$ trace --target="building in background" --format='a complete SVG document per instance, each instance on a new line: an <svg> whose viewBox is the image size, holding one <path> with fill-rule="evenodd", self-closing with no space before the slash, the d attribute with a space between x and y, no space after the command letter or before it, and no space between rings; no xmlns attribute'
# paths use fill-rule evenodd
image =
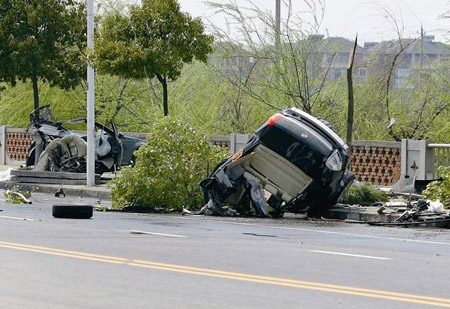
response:
<svg viewBox="0 0 450 309"><path fill-rule="evenodd" d="M433 68L434 64L446 61L450 59L450 46L441 42L435 42L433 35L424 35L422 39L406 39L376 42L366 42L363 47L357 46L355 56L355 60L353 76L356 81L365 82L370 74L380 73L385 75L388 74L395 60L395 64L393 68L392 86L397 87L408 87L412 76L419 78L427 75ZM329 67L330 71L328 80L335 80L345 75L349 60L350 52L352 50L354 42L341 37L333 37L325 38L321 35L316 35L308 37L317 47L315 52L321 55L322 59L321 66L324 68Z"/></svg>
<svg viewBox="0 0 450 309"><path fill-rule="evenodd" d="M406 39L378 42L380 43L366 43L365 47L366 53L366 58L370 64L371 73L390 70L395 57L397 57L393 71L393 77L392 82L394 87L409 87L411 78L414 77L419 78L427 75L433 68L435 64L449 60L450 54L450 46L441 42L435 42L433 35L424 35L422 39Z"/></svg>
<svg viewBox="0 0 450 309"><path fill-rule="evenodd" d="M391 86L396 87L412 87L411 81L426 77L436 64L450 60L450 46L441 42L435 42L433 35L424 35L422 39L406 39L377 42L365 42L363 46L357 45L353 70L353 77L355 82L367 82L370 76L377 74L381 76L388 76L395 59L395 64L392 69ZM305 60L307 71L311 78L317 78L321 80L331 81L346 77L346 72L349 62L350 53L355 42L341 37L327 37L320 34L316 34L292 44L293 49L292 53L296 52L296 60ZM259 72L258 68L273 63L275 46L262 47L258 53L248 51L244 45L227 42L216 42L215 47L215 53L210 56L210 62L219 67L223 75L227 77L233 76L238 77L247 76L251 73ZM291 53L289 43L281 43L289 59Z"/></svg>

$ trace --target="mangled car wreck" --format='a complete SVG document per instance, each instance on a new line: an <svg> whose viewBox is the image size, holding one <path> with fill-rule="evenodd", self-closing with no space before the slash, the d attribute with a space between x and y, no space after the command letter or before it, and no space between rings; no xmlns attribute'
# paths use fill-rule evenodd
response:
<svg viewBox="0 0 450 309"><path fill-rule="evenodd" d="M86 172L87 138L86 134L79 135L63 126L66 123L73 124L87 122L85 118L76 119L57 122L51 121L51 112L48 104L38 108L30 114L30 123L26 131L35 139L30 147L26 163L28 167L34 166L34 170L45 171ZM134 162L134 152L141 146L145 144L144 140L126 136L118 132L115 123L111 119L111 129L101 123L95 122L95 126L98 130L95 134L95 172L99 174L106 172L113 172L125 165L132 165Z"/></svg>
<svg viewBox="0 0 450 309"><path fill-rule="evenodd" d="M350 161L349 148L343 140L335 133L330 124L323 120L314 117L296 108L288 108L272 116L265 124L260 127L245 145L243 149L228 158L217 166L209 177L203 180L200 184L208 207L220 216L224 214L223 208L224 204L228 204L240 213L249 213L253 205L255 215L263 217L281 217L285 212L300 213L306 213L311 217L316 217L324 214L330 206L335 204L346 189L350 186L354 179L353 175L349 170Z"/></svg>

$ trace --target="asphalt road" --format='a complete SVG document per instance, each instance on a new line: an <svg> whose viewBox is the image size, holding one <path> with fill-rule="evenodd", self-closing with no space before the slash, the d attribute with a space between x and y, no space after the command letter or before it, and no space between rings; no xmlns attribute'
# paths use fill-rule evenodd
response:
<svg viewBox="0 0 450 309"><path fill-rule="evenodd" d="M58 203L95 203L92 199L65 198L57 199L48 195L33 194L33 205L12 205L4 203L3 193L0 189L0 308L363 308L405 308L450 307L450 287L448 280L450 261L450 230L373 227L336 222L312 221L290 217L281 220L192 216L95 212L93 218L88 220L55 219L51 214L51 205Z"/></svg>

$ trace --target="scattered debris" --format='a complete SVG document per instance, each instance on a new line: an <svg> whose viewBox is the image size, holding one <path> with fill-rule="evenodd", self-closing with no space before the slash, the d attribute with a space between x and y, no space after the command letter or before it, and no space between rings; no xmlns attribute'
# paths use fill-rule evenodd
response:
<svg viewBox="0 0 450 309"><path fill-rule="evenodd" d="M55 194L55 197L59 197L58 198L62 195L64 197L66 196L64 191L63 188L59 188Z"/></svg>
<svg viewBox="0 0 450 309"><path fill-rule="evenodd" d="M98 211L103 212L111 211L111 209L106 206L102 205L102 202L100 198L95 204L94 207L94 211Z"/></svg>
<svg viewBox="0 0 450 309"><path fill-rule="evenodd" d="M0 171L0 181L7 181L11 180L11 170L13 169L9 168L8 169L4 171Z"/></svg>
<svg viewBox="0 0 450 309"><path fill-rule="evenodd" d="M429 211L437 214L441 214L445 212L443 203L442 203L438 200L436 201L429 201L428 211L429 209Z"/></svg>
<svg viewBox="0 0 450 309"><path fill-rule="evenodd" d="M105 212L106 212L110 209L106 206L100 205L95 205L94 207L94 211Z"/></svg>
<svg viewBox="0 0 450 309"><path fill-rule="evenodd" d="M385 226L426 226L450 228L450 213L444 211L443 204L438 201L423 200L419 200L408 204L408 209L402 213L399 217L392 221L366 222L370 225Z"/></svg>
<svg viewBox="0 0 450 309"><path fill-rule="evenodd" d="M193 213L187 209L183 207L181 214L184 215L190 215Z"/></svg>
<svg viewBox="0 0 450 309"><path fill-rule="evenodd" d="M386 210L386 207L382 206L381 207L377 209L377 213L381 214L385 212L384 211Z"/></svg>
<svg viewBox="0 0 450 309"><path fill-rule="evenodd" d="M228 215L229 209L224 208L225 203L233 208L231 215L254 213L257 217L282 217L285 212L300 213L307 212L310 217L319 217L325 213L330 206L335 204L344 191L350 186L355 176L349 171L350 159L347 145L334 131L329 123L321 119L316 118L296 108L288 108L272 116L264 125L259 128L242 149L217 166L209 177L204 180L199 184L204 194L206 204L199 213L219 215Z"/></svg>
<svg viewBox="0 0 450 309"><path fill-rule="evenodd" d="M167 208L161 208L149 206L129 205L131 206L126 206L121 209L120 211L124 212L143 213L165 213L169 212Z"/></svg>
<svg viewBox="0 0 450 309"><path fill-rule="evenodd" d="M398 208L407 208L408 206L408 201L401 199L396 199L385 203L384 205L387 207Z"/></svg>

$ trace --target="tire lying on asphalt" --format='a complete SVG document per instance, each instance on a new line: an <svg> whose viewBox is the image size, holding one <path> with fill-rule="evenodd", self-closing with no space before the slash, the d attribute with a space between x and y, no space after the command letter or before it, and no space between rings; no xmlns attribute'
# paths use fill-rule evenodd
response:
<svg viewBox="0 0 450 309"><path fill-rule="evenodd" d="M92 217L93 215L93 206L89 205L53 205L52 209L52 213L53 217L60 218L65 218L84 219L88 219Z"/></svg>

